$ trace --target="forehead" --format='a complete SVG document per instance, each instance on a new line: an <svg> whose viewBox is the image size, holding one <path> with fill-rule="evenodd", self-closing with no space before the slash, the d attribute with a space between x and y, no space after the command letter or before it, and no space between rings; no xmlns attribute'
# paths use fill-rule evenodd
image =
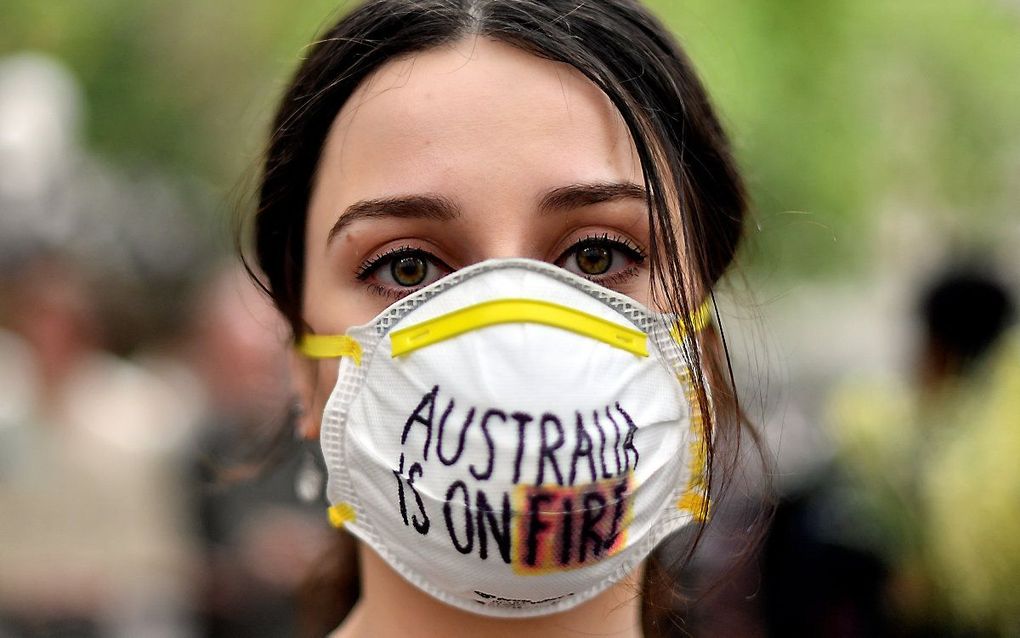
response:
<svg viewBox="0 0 1020 638"><path fill-rule="evenodd" d="M339 180L345 198L378 197L418 190L441 192L457 189L469 199L473 188L498 189L535 189L584 180L631 180L641 184L640 166L628 131L615 107L599 89L572 66L546 60L509 45L477 36L388 62L362 83L338 114L328 138L320 165L319 182Z"/></svg>

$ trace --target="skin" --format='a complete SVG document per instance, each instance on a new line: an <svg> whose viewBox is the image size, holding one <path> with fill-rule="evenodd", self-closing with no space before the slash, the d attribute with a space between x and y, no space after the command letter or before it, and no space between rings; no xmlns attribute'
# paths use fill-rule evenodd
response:
<svg viewBox="0 0 1020 638"><path fill-rule="evenodd" d="M642 171L631 139L617 111L602 92L572 67L544 60L505 44L475 37L385 64L359 88L338 115L326 140L308 212L303 315L314 333L339 335L351 326L367 322L408 290L397 283L387 262L360 279L356 274L366 261L407 246L435 256L423 283L430 283L447 272L488 258L525 257L548 261L578 272L576 244L591 237L619 240L631 249L596 240L611 256L612 266L595 280L647 304L650 296L648 264L630 251L643 252L648 244L647 206L640 192L626 191L604 201L589 197L543 208L543 197L582 185L642 184ZM362 599L335 636L484 636L527 635L532 638L569 635L639 637L638 572L594 599L564 613L524 620L493 619L464 612L439 602L408 584L367 547L361 546ZM336 361L294 361L306 416L298 426L305 437L318 437L318 419L337 378ZM388 206L376 206L371 218L347 212L359 202L418 195L439 196L457 208L455 219L422 218L423 207L404 206L400 217Z"/></svg>

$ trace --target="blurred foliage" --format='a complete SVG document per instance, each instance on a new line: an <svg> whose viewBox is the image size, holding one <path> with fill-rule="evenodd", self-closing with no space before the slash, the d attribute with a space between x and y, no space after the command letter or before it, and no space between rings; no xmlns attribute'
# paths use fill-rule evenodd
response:
<svg viewBox="0 0 1020 638"><path fill-rule="evenodd" d="M994 244L1000 227L1015 216L1020 193L1020 0L654 0L650 4L674 27L706 81L731 130L756 203L752 264L783 276L833 275L866 267L873 238L885 216L914 211L946 235ZM85 118L88 147L118 164L145 163L177 175L198 176L224 197L254 172L272 108L306 45L344 9L333 0L284 3L273 0L183 0L167 3L127 0L4 1L0 23L0 55L27 49L50 53L66 62L83 84L88 108Z"/></svg>
<svg viewBox="0 0 1020 638"><path fill-rule="evenodd" d="M961 243L993 243L1001 226L1015 218L1020 201L1020 81L1020 3L988 0L853 0L688 0L658 3L701 70L736 139L739 156L748 171L757 208L761 252L800 276L861 265L883 216L910 213L921 215L937 232Z"/></svg>

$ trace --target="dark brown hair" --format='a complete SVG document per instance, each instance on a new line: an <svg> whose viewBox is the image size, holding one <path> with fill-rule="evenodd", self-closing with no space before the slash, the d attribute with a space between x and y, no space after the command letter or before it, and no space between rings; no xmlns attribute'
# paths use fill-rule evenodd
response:
<svg viewBox="0 0 1020 638"><path fill-rule="evenodd" d="M286 91L276 115L259 190L254 232L256 263L265 276L264 286L298 338L306 330L302 310L306 215L320 154L330 126L346 101L365 78L391 60L469 37L486 37L516 46L537 56L573 66L606 94L626 123L640 159L648 197L653 298L661 308L684 317L689 331L697 296L708 294L732 262L742 234L747 205L744 186L731 155L729 142L688 59L664 25L636 0L371 0L352 9L313 46ZM739 441L740 417L722 333L713 330L700 349L684 348L692 369L709 449L709 496L718 491L717 478L727 476L714 461L720 440ZM707 387L711 387L715 408L710 410Z"/></svg>

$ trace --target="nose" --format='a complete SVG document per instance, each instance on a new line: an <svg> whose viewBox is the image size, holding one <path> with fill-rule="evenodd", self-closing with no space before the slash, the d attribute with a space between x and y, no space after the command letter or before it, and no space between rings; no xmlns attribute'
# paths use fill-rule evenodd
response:
<svg viewBox="0 0 1020 638"><path fill-rule="evenodd" d="M469 243L476 247L471 262L475 262L500 258L529 258L543 260L548 258L541 243L536 236L536 230L528 220L534 213L530 211L507 211L502 213L493 215L473 227L464 230L469 233Z"/></svg>

